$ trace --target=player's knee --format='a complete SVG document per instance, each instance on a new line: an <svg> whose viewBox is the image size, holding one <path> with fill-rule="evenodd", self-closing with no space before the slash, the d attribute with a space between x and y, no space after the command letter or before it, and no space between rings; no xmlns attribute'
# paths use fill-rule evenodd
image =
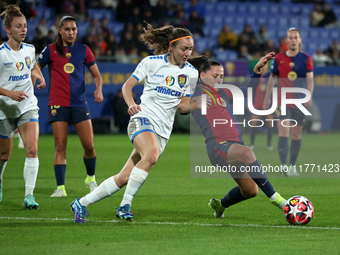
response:
<svg viewBox="0 0 340 255"><path fill-rule="evenodd" d="M38 153L38 147L34 145L32 146L27 146L26 151L26 156L30 158L36 158Z"/></svg>
<svg viewBox="0 0 340 255"><path fill-rule="evenodd" d="M0 160L1 162L5 162L9 160L11 153L2 153L0 156Z"/></svg>
<svg viewBox="0 0 340 255"><path fill-rule="evenodd" d="M251 185L251 186L244 189L242 191L243 196L247 198L251 198L256 197L258 193L258 189L257 185Z"/></svg>
<svg viewBox="0 0 340 255"><path fill-rule="evenodd" d="M56 143L55 146L55 152L59 154L61 153L65 153L66 151L66 144L60 143Z"/></svg>
<svg viewBox="0 0 340 255"><path fill-rule="evenodd" d="M84 151L85 149L86 154L90 154L94 153L94 143L90 143L83 145Z"/></svg>
<svg viewBox="0 0 340 255"><path fill-rule="evenodd" d="M145 159L144 159L147 164L151 167L155 165L158 160L159 155L158 150L154 150L150 151L146 156Z"/></svg>
<svg viewBox="0 0 340 255"><path fill-rule="evenodd" d="M250 148L246 147L242 152L242 161L244 165L247 165L252 163L257 160L256 159L254 152L250 149Z"/></svg>

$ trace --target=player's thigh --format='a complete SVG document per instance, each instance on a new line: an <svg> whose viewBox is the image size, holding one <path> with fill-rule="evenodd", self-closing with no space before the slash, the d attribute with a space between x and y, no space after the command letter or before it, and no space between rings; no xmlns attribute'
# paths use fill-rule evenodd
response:
<svg viewBox="0 0 340 255"><path fill-rule="evenodd" d="M278 135L281 137L289 137L290 128L290 124L288 125L283 123L288 123L290 122L286 119L280 119L277 124L278 131Z"/></svg>
<svg viewBox="0 0 340 255"><path fill-rule="evenodd" d="M297 140L301 139L302 135L303 127L302 125L298 125L294 127L289 128L291 129L291 137L293 140Z"/></svg>
<svg viewBox="0 0 340 255"><path fill-rule="evenodd" d="M79 137L82 145L85 146L93 146L94 140L93 129L91 120L85 120L74 124L74 126Z"/></svg>
<svg viewBox="0 0 340 255"><path fill-rule="evenodd" d="M253 163L256 159L256 157L254 153L249 147L236 143L235 143L230 146L230 147L227 154L226 161L227 164L239 166L237 165L247 165Z"/></svg>
<svg viewBox="0 0 340 255"><path fill-rule="evenodd" d="M52 130L54 138L55 146L58 147L64 147L66 150L67 140L67 134L68 123L63 121L56 121L51 123L52 126Z"/></svg>
<svg viewBox="0 0 340 255"><path fill-rule="evenodd" d="M146 131L141 133L134 137L133 144L135 148L137 153L143 158L148 157L155 157L154 161L157 161L159 156L159 150L158 145L157 138L155 133L150 131Z"/></svg>
<svg viewBox="0 0 340 255"><path fill-rule="evenodd" d="M0 136L0 161L7 161L9 158L11 154L13 139L13 137L5 138L4 138Z"/></svg>
<svg viewBox="0 0 340 255"><path fill-rule="evenodd" d="M18 127L19 132L24 144L26 151L26 156L32 157L36 157L37 155L38 149L39 129L39 125L37 121L29 121L31 122L26 122L26 123L19 126Z"/></svg>

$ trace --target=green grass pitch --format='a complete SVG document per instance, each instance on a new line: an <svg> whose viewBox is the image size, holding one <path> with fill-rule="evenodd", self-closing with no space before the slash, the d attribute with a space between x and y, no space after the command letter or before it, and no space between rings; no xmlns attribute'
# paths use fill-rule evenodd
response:
<svg viewBox="0 0 340 255"><path fill-rule="evenodd" d="M4 173L3 200L0 204L0 254L143 254L340 254L340 216L339 209L340 179L333 176L329 178L270 178L274 188L287 198L296 195L303 195L311 200L315 208L314 219L306 226L291 226L285 220L282 212L272 205L260 190L257 197L231 207L226 211L224 219L214 219L212 210L207 205L211 197L222 198L229 189L236 185L231 178L190 178L190 135L173 135L164 153L133 201L132 210L136 218L132 223L115 219L115 209L121 201L124 189L109 198L92 205L88 209L90 216L85 224L74 224L73 214L68 205L72 200L89 193L84 183L86 174L82 159L82 150L78 137L71 134L68 140L66 186L68 196L64 198L49 198L55 188L53 164L53 136L43 135L39 141L39 151L40 167L34 195L40 206L37 210L23 210L22 205L24 193L24 183L22 175L25 156L24 150L17 148L17 139L15 139L11 158ZM121 169L133 147L126 136L112 135L95 135L95 143L97 154L97 166L96 177L98 184ZM339 133L320 135L304 135L298 163L339 164ZM265 135L258 135L255 152L261 164L279 164L277 150L269 151L265 150ZM277 135L273 136L273 146L277 140Z"/></svg>

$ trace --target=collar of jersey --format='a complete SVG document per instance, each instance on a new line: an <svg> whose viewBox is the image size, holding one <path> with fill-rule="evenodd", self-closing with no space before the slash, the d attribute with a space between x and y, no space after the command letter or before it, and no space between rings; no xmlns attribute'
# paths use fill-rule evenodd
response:
<svg viewBox="0 0 340 255"><path fill-rule="evenodd" d="M7 43L8 41L4 43L4 45L8 50L12 50ZM24 48L23 47L23 43L21 43L21 45L20 49Z"/></svg>
<svg viewBox="0 0 340 255"><path fill-rule="evenodd" d="M168 63L167 58L167 56L170 54L165 54L164 57L165 62ZM179 68L183 68L185 65L185 63L180 66L179 67Z"/></svg>

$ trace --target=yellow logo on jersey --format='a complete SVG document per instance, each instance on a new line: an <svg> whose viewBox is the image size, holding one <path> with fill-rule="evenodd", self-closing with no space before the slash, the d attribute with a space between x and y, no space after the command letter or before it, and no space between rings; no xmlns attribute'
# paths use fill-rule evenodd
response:
<svg viewBox="0 0 340 255"><path fill-rule="evenodd" d="M64 65L64 72L70 74L74 72L75 68L73 64L69 63L68 63Z"/></svg>
<svg viewBox="0 0 340 255"><path fill-rule="evenodd" d="M72 57L71 53L66 53L66 58L71 58Z"/></svg>
<svg viewBox="0 0 340 255"><path fill-rule="evenodd" d="M296 72L292 71L288 73L288 79L292 81L294 81L297 77L297 76Z"/></svg>
<svg viewBox="0 0 340 255"><path fill-rule="evenodd" d="M290 62L289 65L291 68L295 66L295 63L294 62Z"/></svg>

